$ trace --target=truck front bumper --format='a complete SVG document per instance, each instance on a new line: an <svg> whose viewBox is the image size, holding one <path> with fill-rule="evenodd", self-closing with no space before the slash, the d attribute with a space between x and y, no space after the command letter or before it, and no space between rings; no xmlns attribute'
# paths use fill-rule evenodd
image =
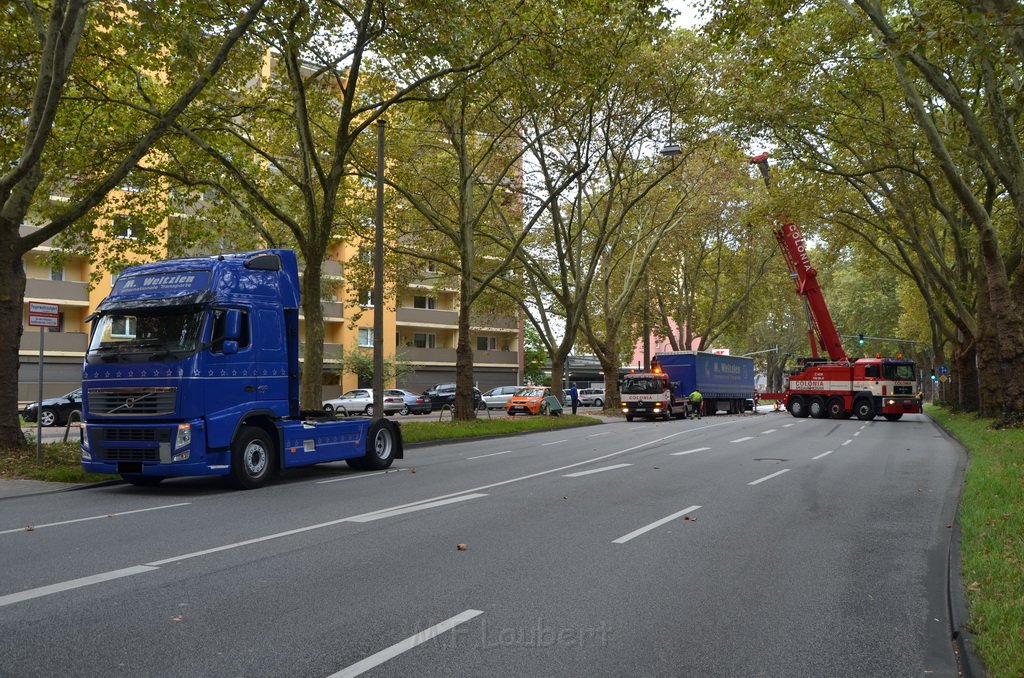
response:
<svg viewBox="0 0 1024 678"><path fill-rule="evenodd" d="M177 423L123 424L84 423L81 428L81 458L83 470L94 473L154 476L199 476L228 474L230 454L228 450L212 452L205 448L205 431L203 420L195 420L184 424Z"/></svg>

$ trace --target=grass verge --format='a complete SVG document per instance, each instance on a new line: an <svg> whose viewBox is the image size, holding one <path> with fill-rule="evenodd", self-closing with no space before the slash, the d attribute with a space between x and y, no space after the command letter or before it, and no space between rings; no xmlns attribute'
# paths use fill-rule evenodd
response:
<svg viewBox="0 0 1024 678"><path fill-rule="evenodd" d="M968 628L974 634L973 645L992 678L1024 677L1024 429L1018 428L996 430L991 427L995 420L979 418L972 414L955 413L940 407L928 407L926 412L968 449L969 457L959 515L962 541L962 576L970 609Z"/></svg>
<svg viewBox="0 0 1024 678"><path fill-rule="evenodd" d="M0 451L0 478L27 479L71 483L96 482L118 478L116 476L87 473L81 468L81 450L77 441L45 443L41 446L42 456L42 464L36 464L36 446L34 442L20 448Z"/></svg>
<svg viewBox="0 0 1024 678"><path fill-rule="evenodd" d="M471 422L458 422L450 420L439 421L435 419L431 421L401 421L403 441L407 444L445 440L552 430L562 428L601 423L600 419L581 415L565 415L556 417L528 416L488 419L486 415Z"/></svg>

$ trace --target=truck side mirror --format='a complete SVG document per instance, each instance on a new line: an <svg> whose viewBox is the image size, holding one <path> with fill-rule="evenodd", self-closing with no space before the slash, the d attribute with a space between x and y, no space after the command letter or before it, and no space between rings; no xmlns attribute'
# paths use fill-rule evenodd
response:
<svg viewBox="0 0 1024 678"><path fill-rule="evenodd" d="M225 355L233 355L238 353L238 342L235 340L224 340L222 347L222 353Z"/></svg>
<svg viewBox="0 0 1024 678"><path fill-rule="evenodd" d="M236 350L233 352L237 352L237 341L241 332L241 312L237 309L227 309L225 316L224 340L234 340L236 344Z"/></svg>

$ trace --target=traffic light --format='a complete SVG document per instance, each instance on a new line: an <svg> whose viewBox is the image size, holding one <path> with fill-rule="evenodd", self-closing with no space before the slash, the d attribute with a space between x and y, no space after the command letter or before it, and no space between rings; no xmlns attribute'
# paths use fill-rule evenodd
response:
<svg viewBox="0 0 1024 678"><path fill-rule="evenodd" d="M933 382L937 381L937 376L934 369L932 369L931 372L931 381Z"/></svg>
<svg viewBox="0 0 1024 678"><path fill-rule="evenodd" d="M863 346L865 342L865 339L863 333L862 333L858 335L858 345Z"/></svg>

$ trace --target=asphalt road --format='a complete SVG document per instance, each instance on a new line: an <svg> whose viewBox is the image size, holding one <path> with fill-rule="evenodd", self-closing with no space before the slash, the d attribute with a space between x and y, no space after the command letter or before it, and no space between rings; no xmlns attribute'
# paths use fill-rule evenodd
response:
<svg viewBox="0 0 1024 678"><path fill-rule="evenodd" d="M893 422L796 420L783 413L666 422L625 422L482 441L414 448L387 473L352 473L341 463L290 472L274 485L250 492L227 491L215 480L176 479L151 489L123 485L0 500L0 676L676 676L956 676L947 606L947 552L965 457L924 415Z"/></svg>

